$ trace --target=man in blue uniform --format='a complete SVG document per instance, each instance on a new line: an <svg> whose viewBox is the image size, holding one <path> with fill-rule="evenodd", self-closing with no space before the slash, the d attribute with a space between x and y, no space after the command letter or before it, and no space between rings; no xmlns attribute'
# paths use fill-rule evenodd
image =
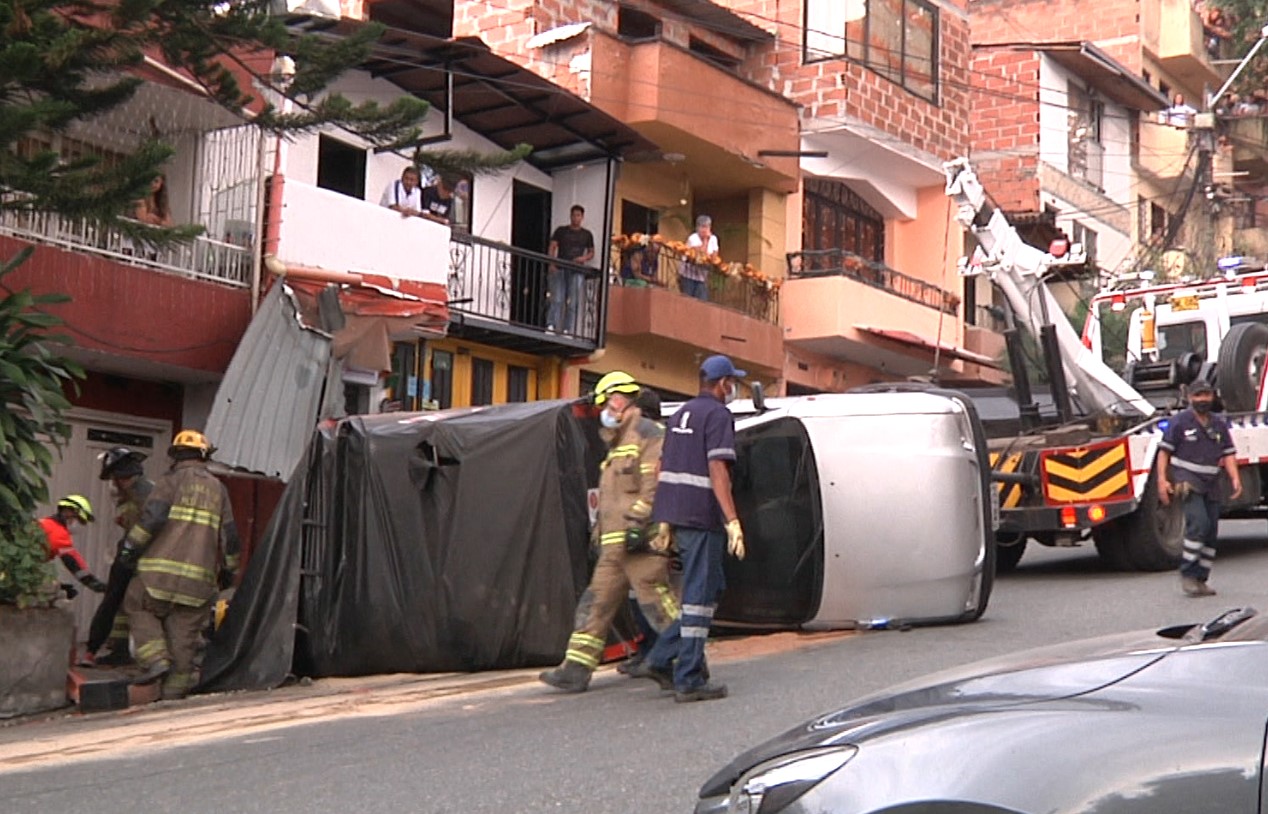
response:
<svg viewBox="0 0 1268 814"><path fill-rule="evenodd" d="M1163 435L1158 456L1157 473L1159 500L1166 506L1174 499L1181 499L1185 517L1184 550L1180 569L1182 589L1188 596L1208 596L1217 593L1207 583L1216 549L1221 499L1235 499L1242 493L1242 487L1229 425L1223 416L1213 414L1214 389L1209 382L1198 380L1189 389L1189 408L1176 415ZM1231 488L1226 496L1220 478L1221 470L1227 474Z"/></svg>
<svg viewBox="0 0 1268 814"><path fill-rule="evenodd" d="M705 644L718 598L724 587L723 548L741 560L745 553L743 534L731 492L730 468L736 458L733 417L725 405L734 398L737 384L747 373L736 369L729 358L719 355L705 359L700 370L700 395L684 404L668 422L652 516L660 530L652 546L664 552L676 540L683 564L681 617L662 633L644 663L631 670L630 675L655 679L664 689L673 689L677 703L725 698L726 686L709 682L705 656Z"/></svg>

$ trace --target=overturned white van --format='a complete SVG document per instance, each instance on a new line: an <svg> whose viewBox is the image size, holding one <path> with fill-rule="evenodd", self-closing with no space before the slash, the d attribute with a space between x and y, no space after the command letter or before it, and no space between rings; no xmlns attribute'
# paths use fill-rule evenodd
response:
<svg viewBox="0 0 1268 814"><path fill-rule="evenodd" d="M895 387L891 389L768 400L765 411L738 418L734 491L749 553L745 561L726 560L727 585L715 618L720 625L751 627L868 628L977 620L986 610L995 576L994 529L997 519L985 439L971 400L956 391Z"/></svg>

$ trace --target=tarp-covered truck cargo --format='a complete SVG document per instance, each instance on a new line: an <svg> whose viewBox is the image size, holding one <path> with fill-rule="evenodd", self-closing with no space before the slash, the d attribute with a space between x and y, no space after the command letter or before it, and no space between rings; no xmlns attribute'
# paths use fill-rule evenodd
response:
<svg viewBox="0 0 1268 814"><path fill-rule="evenodd" d="M715 618L723 624L817 628L864 626L881 619L896 623L967 621L978 618L986 608L994 578L993 511L986 442L972 402L957 392L936 391L855 393L772 400L770 411L738 421L734 491L748 546L746 560L726 559L727 586Z"/></svg>
<svg viewBox="0 0 1268 814"><path fill-rule="evenodd" d="M202 688L218 690L277 686L291 674L325 676L511 668L558 663L571 630L575 603L587 581L588 487L596 481L601 449L594 420L578 418L568 402L537 402L439 413L367 415L320 426L301 461L206 656Z"/></svg>

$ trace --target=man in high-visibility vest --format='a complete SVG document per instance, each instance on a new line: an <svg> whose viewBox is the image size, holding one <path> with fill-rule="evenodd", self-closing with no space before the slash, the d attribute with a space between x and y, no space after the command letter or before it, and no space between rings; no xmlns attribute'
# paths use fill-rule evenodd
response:
<svg viewBox="0 0 1268 814"><path fill-rule="evenodd" d="M134 682L143 685L163 679L162 698L184 698L195 682L195 662L202 645L202 637L218 587L230 584L237 565L239 542L226 487L208 470L208 461L213 449L204 435L187 429L177 434L169 451L174 466L156 482L138 521L129 532L119 557L126 564L135 564L136 572L126 592L124 607L130 622L138 661L145 670Z"/></svg>

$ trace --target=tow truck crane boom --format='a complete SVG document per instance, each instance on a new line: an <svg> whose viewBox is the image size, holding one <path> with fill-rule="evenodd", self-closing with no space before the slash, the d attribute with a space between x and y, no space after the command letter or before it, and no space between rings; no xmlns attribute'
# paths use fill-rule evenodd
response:
<svg viewBox="0 0 1268 814"><path fill-rule="evenodd" d="M1049 315L1061 313L1059 305L1044 282L1045 272L1058 261L1052 255L1025 243L1002 211L994 207L967 159L961 158L943 164L947 180L946 193L957 205L957 220L976 237L983 254L982 270L1005 296L1019 325L1041 343L1044 325L1055 327L1056 347L1061 358L1065 381L1071 395L1087 413L1148 417L1155 412L1154 406L1085 346L1069 322L1063 318L1052 320Z"/></svg>

